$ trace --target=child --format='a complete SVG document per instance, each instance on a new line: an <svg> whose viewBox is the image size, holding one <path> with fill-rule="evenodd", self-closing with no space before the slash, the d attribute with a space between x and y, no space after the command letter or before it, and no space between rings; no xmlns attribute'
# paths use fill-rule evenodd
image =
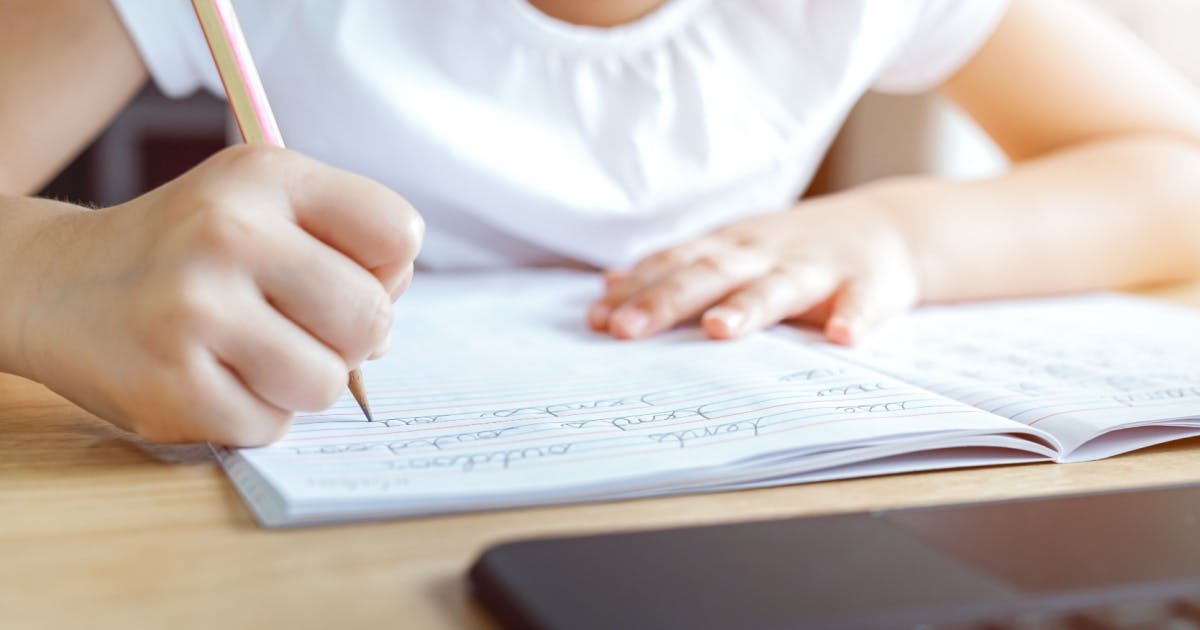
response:
<svg viewBox="0 0 1200 630"><path fill-rule="evenodd" d="M817 321L832 340L852 344L874 325L921 302L1068 291L1186 278L1200 269L1200 99L1186 83L1122 30L1069 0L619 0L245 1L237 7L290 151L235 146L165 186L117 207L93 211L27 196L118 111L149 75L170 95L221 88L190 9L184 0L19 1L0 8L0 165L0 202L0 369L35 379L102 417L159 441L210 440L242 446L266 443L283 433L293 412L325 408L344 388L346 369L383 350L393 301L405 289L424 235L423 266L434 269L580 263L606 269L607 289L586 315L594 329L636 339L697 318L710 337L731 338L791 318ZM796 203L847 111L866 90L912 92L938 88L976 119L1017 164L1003 177L967 183L910 176L827 197Z"/></svg>

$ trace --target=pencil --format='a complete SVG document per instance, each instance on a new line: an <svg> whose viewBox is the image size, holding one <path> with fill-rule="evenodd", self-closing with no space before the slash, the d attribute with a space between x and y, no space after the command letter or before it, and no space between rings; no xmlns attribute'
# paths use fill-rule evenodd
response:
<svg viewBox="0 0 1200 630"><path fill-rule="evenodd" d="M283 141L234 10L229 0L192 0L192 4L215 63L235 119L244 141L249 144L265 144L284 147ZM369 422L373 420L360 368L356 368L349 373L348 387Z"/></svg>

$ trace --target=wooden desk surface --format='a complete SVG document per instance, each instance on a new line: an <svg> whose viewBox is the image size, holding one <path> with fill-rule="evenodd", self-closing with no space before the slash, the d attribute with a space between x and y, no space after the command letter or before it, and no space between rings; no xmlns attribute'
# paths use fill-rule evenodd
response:
<svg viewBox="0 0 1200 630"><path fill-rule="evenodd" d="M520 510L284 531L261 530L204 446L167 447L150 445L115 430L32 383L0 375L0 627L284 627L326 627L493 628L467 595L463 575L477 553L494 542L517 537L680 525L1200 481L1200 438L1096 462L1066 465L1041 464L900 475L748 491L589 505ZM1146 292L1159 297L1200 304L1200 284Z"/></svg>

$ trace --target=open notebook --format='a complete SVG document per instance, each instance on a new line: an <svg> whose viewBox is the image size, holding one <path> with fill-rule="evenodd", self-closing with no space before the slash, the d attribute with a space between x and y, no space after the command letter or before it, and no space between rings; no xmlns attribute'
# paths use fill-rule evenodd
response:
<svg viewBox="0 0 1200 630"><path fill-rule="evenodd" d="M619 342L587 330L583 311L600 289L595 275L561 271L522 272L420 276L399 305L391 355L364 368L377 421L367 423L348 396L327 412L299 417L286 437L265 449L217 450L222 463L262 524L276 526L730 489L928 469L1051 460L1063 462L1093 459L1200 433L1200 311L1110 295L927 308L881 331L862 348L847 350L822 343L814 333L785 326L735 342L711 342L687 328L647 341Z"/></svg>

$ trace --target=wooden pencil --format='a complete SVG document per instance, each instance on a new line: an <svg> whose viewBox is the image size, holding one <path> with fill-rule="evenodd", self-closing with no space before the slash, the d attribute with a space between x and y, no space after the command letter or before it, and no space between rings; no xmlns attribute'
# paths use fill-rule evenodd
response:
<svg viewBox="0 0 1200 630"><path fill-rule="evenodd" d="M249 50L230 0L192 0L192 4L215 63L236 121L244 141L249 144L266 144L283 147L283 141ZM348 387L369 422L373 420L361 370L356 368L349 373Z"/></svg>

